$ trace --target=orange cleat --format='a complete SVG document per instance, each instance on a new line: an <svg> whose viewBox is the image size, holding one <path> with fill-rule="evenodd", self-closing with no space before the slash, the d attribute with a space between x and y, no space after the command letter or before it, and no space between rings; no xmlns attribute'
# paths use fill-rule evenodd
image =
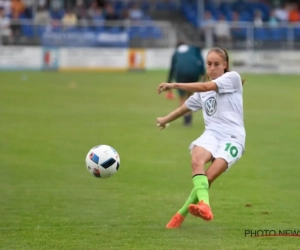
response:
<svg viewBox="0 0 300 250"><path fill-rule="evenodd" d="M178 213L176 213L169 222L166 226L166 228L172 229L179 228L183 222L185 218L185 217L181 215Z"/></svg>
<svg viewBox="0 0 300 250"><path fill-rule="evenodd" d="M167 92L166 94L166 98L172 100L170 99L174 99L175 98L173 92Z"/></svg>
<svg viewBox="0 0 300 250"><path fill-rule="evenodd" d="M197 217L199 217L206 221L209 221L213 219L213 215L210 206L202 201L200 201L197 205L193 204L189 205L188 209L191 214Z"/></svg>

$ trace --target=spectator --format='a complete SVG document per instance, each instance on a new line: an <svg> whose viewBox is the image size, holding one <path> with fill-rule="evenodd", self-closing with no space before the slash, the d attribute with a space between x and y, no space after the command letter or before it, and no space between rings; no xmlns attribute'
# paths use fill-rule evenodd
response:
<svg viewBox="0 0 300 250"><path fill-rule="evenodd" d="M88 12L85 7L84 3L82 0L78 2L75 8L75 13L77 17L80 27L87 27L89 26L89 22L90 18L88 14Z"/></svg>
<svg viewBox="0 0 300 250"><path fill-rule="evenodd" d="M67 10L62 20L63 27L64 26L68 28L73 27L77 25L77 17L73 11L69 9L70 10Z"/></svg>
<svg viewBox="0 0 300 250"><path fill-rule="evenodd" d="M220 42L228 42L231 38L231 34L230 27L227 21L226 20L224 15L220 15L219 20L216 22L215 27L215 35L219 43Z"/></svg>
<svg viewBox="0 0 300 250"><path fill-rule="evenodd" d="M51 18L50 14L46 9L44 6L39 6L35 15L34 19L34 23L38 25L45 26L47 26L51 24Z"/></svg>
<svg viewBox="0 0 300 250"><path fill-rule="evenodd" d="M50 2L50 6L52 10L58 11L64 8L63 3L63 1L61 0L51 0Z"/></svg>
<svg viewBox="0 0 300 250"><path fill-rule="evenodd" d="M97 2L98 1L93 1L88 10L88 15L91 17L93 17L97 11L97 8L99 8L99 6Z"/></svg>
<svg viewBox="0 0 300 250"><path fill-rule="evenodd" d="M206 11L204 15L204 19L201 24L201 26L206 27L208 27L212 28L215 24L216 22L212 16L212 14L208 11Z"/></svg>
<svg viewBox="0 0 300 250"><path fill-rule="evenodd" d="M74 9L74 13L76 14L78 20L83 18L81 17L86 15L83 13L87 12L85 11L85 7L83 1L81 0L79 1L78 1Z"/></svg>
<svg viewBox="0 0 300 250"><path fill-rule="evenodd" d="M98 7L95 12L93 16L92 17L93 23L97 31L98 29L102 30L104 21L105 20L104 15L102 8Z"/></svg>
<svg viewBox="0 0 300 250"><path fill-rule="evenodd" d="M108 4L105 9L105 19L108 20L118 20L119 18L119 17L116 13L114 7L110 4Z"/></svg>
<svg viewBox="0 0 300 250"><path fill-rule="evenodd" d="M106 4L106 1L104 0L80 0L78 1L83 1L84 6L87 8L89 8L92 4L96 4L96 6L101 8L104 9Z"/></svg>
<svg viewBox="0 0 300 250"><path fill-rule="evenodd" d="M106 0L95 0L97 1L97 5L101 8L104 9L106 5Z"/></svg>
<svg viewBox="0 0 300 250"><path fill-rule="evenodd" d="M45 6L46 8L47 4L47 0L38 0L38 6Z"/></svg>
<svg viewBox="0 0 300 250"><path fill-rule="evenodd" d="M129 19L134 20L141 20L143 17L143 12L138 7L135 3L129 11L128 10Z"/></svg>
<svg viewBox="0 0 300 250"><path fill-rule="evenodd" d="M21 37L21 26L19 18L19 16L12 16L11 22L11 26L12 36L14 37L14 41L15 40ZM15 15L17 15L16 12Z"/></svg>
<svg viewBox="0 0 300 250"><path fill-rule="evenodd" d="M78 3L80 3L81 0L68 0L63 2L64 4L64 9L71 9L75 7Z"/></svg>
<svg viewBox="0 0 300 250"><path fill-rule="evenodd" d="M12 37L12 32L10 26L10 20L9 18L5 16L5 11L3 7L0 7L0 38L2 38L4 42L9 41L11 41Z"/></svg>
<svg viewBox="0 0 300 250"><path fill-rule="evenodd" d="M235 40L240 41L244 40L245 36L244 27L239 25L241 21L239 20L241 19L239 13L237 12L233 12L232 15L232 20L231 33L235 38Z"/></svg>
<svg viewBox="0 0 300 250"><path fill-rule="evenodd" d="M12 15L15 19L19 19L21 15L24 11L25 10L25 6L23 2L21 1L23 0L11 0L11 3Z"/></svg>
<svg viewBox="0 0 300 250"><path fill-rule="evenodd" d="M25 9L24 10L24 18L27 19L33 19L33 15L34 15L32 10L33 8L33 6L35 2L35 0L23 0L24 2Z"/></svg>
<svg viewBox="0 0 300 250"><path fill-rule="evenodd" d="M277 20L275 12L273 9L270 14L270 17L268 22L269 24L269 26L273 27L277 27L278 25L278 18Z"/></svg>
<svg viewBox="0 0 300 250"><path fill-rule="evenodd" d="M233 12L232 15L232 22L236 22L236 23L240 22L240 16L238 12Z"/></svg>
<svg viewBox="0 0 300 250"><path fill-rule="evenodd" d="M299 22L300 20L299 8L298 3L294 4L291 4L290 6L289 15L288 13L288 18L289 22Z"/></svg>
<svg viewBox="0 0 300 250"><path fill-rule="evenodd" d="M102 8L98 7L97 7L92 17L93 20L95 21L99 21L99 20L101 21L105 19L104 16L104 14Z"/></svg>
<svg viewBox="0 0 300 250"><path fill-rule="evenodd" d="M9 0L0 0L0 8L3 8L4 14L6 16L10 16L11 14L11 1Z"/></svg>
<svg viewBox="0 0 300 250"><path fill-rule="evenodd" d="M203 34L207 34L206 33L212 30L216 22L213 18L210 12L208 11L206 11L204 15L204 19L201 23L202 31Z"/></svg>
<svg viewBox="0 0 300 250"><path fill-rule="evenodd" d="M254 20L254 26L257 27L261 27L263 26L262 13L260 11L256 11L255 13Z"/></svg>
<svg viewBox="0 0 300 250"><path fill-rule="evenodd" d="M288 12L285 7L286 6L282 6L275 8L274 13L274 14L276 18L279 22L287 22L288 20Z"/></svg>
<svg viewBox="0 0 300 250"><path fill-rule="evenodd" d="M216 22L213 18L211 13L208 11L207 10L204 14L204 20L201 21L200 26L200 36L201 40L205 40L207 43L211 43L213 42L214 34L214 27Z"/></svg>

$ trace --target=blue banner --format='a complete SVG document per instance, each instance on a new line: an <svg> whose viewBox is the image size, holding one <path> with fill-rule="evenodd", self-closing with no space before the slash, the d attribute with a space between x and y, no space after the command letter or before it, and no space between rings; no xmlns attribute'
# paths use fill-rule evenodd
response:
<svg viewBox="0 0 300 250"><path fill-rule="evenodd" d="M129 36L126 31L118 32L108 32L78 31L53 31L52 30L43 32L42 37L42 46L73 47L128 47L129 40Z"/></svg>

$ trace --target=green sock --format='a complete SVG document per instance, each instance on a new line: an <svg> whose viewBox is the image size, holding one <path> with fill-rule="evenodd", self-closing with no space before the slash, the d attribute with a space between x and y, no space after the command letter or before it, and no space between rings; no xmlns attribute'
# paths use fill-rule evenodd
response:
<svg viewBox="0 0 300 250"><path fill-rule="evenodd" d="M197 195L197 193L194 187L193 189L190 194L190 195L183 206L182 207L182 208L177 212L181 215L185 217L188 215L188 206L191 204L195 204L198 200Z"/></svg>
<svg viewBox="0 0 300 250"><path fill-rule="evenodd" d="M206 176L204 175L195 175L193 178L194 188L197 194L198 199L199 201L203 200L205 203L209 205L209 192L208 194L209 187L208 180Z"/></svg>

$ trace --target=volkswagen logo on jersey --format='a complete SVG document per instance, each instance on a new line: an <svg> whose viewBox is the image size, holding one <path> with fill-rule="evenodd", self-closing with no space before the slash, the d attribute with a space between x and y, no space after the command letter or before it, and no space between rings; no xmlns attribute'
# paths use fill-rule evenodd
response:
<svg viewBox="0 0 300 250"><path fill-rule="evenodd" d="M217 102L215 98L216 97L212 97L208 98L205 102L205 110L208 116L211 116L216 112L217 108Z"/></svg>

